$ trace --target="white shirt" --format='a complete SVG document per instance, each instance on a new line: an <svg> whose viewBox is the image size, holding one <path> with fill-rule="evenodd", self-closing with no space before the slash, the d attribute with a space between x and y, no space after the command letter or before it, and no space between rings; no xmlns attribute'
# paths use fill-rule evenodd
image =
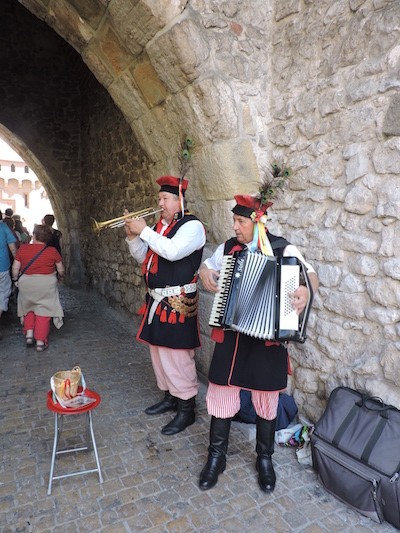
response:
<svg viewBox="0 0 400 533"><path fill-rule="evenodd" d="M140 263L144 262L149 247L158 255L170 261L176 261L188 256L195 251L203 247L206 241L205 231L201 222L197 220L191 220L185 223L180 227L172 238L162 236L169 224L162 219L163 228L160 234L156 233L153 229L148 226L145 227L139 236L132 240L126 239L131 255Z"/></svg>
<svg viewBox="0 0 400 533"><path fill-rule="evenodd" d="M208 268L213 270L220 271L222 264L223 257L224 253L223 254L225 243L219 245L212 256L204 261L204 263ZM304 265L308 274L315 271L310 264L306 262L303 256L296 246L292 245L288 245L284 248L283 255L285 257L297 257Z"/></svg>

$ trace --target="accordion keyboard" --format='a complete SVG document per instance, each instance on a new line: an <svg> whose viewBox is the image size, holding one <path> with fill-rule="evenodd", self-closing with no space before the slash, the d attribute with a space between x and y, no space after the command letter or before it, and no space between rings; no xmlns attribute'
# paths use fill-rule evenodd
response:
<svg viewBox="0 0 400 533"><path fill-rule="evenodd" d="M209 325L216 327L221 326L221 324L227 304L228 297L229 295L230 283L235 265L235 257L232 255L224 255L222 264L218 281L218 285L219 291L216 293L212 307L210 316Z"/></svg>

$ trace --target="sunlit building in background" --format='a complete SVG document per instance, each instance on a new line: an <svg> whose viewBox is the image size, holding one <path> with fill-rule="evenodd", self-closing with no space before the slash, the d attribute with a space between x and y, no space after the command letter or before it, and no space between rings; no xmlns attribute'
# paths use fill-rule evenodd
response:
<svg viewBox="0 0 400 533"><path fill-rule="evenodd" d="M15 214L20 215L23 223L31 232L35 223L41 223L42 219L45 214L52 214L53 210L45 190L37 176L13 149L4 141L0 138L0 209L4 215L6 208L11 208Z"/></svg>

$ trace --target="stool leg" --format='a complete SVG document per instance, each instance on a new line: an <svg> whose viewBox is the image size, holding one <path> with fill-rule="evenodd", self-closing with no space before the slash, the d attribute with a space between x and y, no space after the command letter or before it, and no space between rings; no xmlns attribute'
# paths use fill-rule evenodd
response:
<svg viewBox="0 0 400 533"><path fill-rule="evenodd" d="M55 419L54 438L52 455L50 472L49 481L47 494L49 495L51 494L53 477L54 471L55 461L57 448L59 437L58 419L58 415L59 414L55 413ZM61 420L61 424L62 426L62 422Z"/></svg>
<svg viewBox="0 0 400 533"><path fill-rule="evenodd" d="M59 418L59 423L58 438L60 437L62 431L63 425L63 415L57 415Z"/></svg>
<svg viewBox="0 0 400 533"><path fill-rule="evenodd" d="M90 421L90 412L89 410L86 414L86 441L87 451L92 451L93 447L92 440L91 440Z"/></svg>
<svg viewBox="0 0 400 533"><path fill-rule="evenodd" d="M93 446L93 450L95 455L96 462L99 476L99 482L103 484L103 479L101 471L99 459L94 434L92 420L92 416L91 411L88 412L89 418L89 423L91 438Z"/></svg>

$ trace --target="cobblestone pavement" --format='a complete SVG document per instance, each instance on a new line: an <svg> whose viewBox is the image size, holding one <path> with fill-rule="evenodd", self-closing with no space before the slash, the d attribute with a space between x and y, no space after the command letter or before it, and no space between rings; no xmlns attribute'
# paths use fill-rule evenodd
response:
<svg viewBox="0 0 400 533"><path fill-rule="evenodd" d="M198 398L198 417L196 423L183 432L173 437L162 436L160 429L171 417L170 413L153 417L144 414L144 408L161 397L156 387L147 348L133 340L138 321L112 309L96 294L63 287L62 296L66 324L58 331L52 328L49 349L42 354L25 347L20 326L15 316L15 301L2 320L4 338L0 343L0 396L1 400L0 423L0 532L140 532L306 532L391 532L396 530L387 523L379 525L351 510L331 496L320 486L312 469L299 465L294 448L278 448L274 456L278 486L273 494L267 496L258 489L256 477L254 443L246 439L236 423L232 429L227 468L214 489L204 492L198 490L198 476L207 456L209 419L205 407L203 385ZM70 369L77 364L81 366L89 387L102 394L102 404L93 412L94 428L105 483L100 484L96 473L53 481L52 496L46 496L54 431L54 415L45 408L50 376L59 369ZM81 452L60 456L56 463L56 475L78 468L94 468L93 452ZM66 418L61 444L79 444L84 416Z"/></svg>

